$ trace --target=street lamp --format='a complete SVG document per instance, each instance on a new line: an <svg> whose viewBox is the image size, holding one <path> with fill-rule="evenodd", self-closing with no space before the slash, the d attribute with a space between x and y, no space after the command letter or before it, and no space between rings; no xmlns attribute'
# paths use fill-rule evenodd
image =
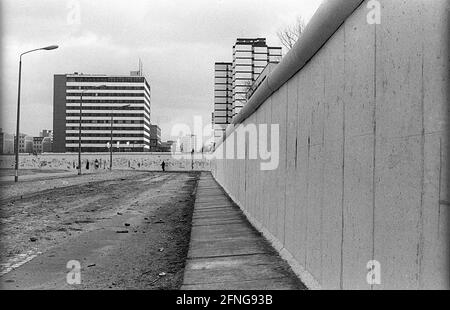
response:
<svg viewBox="0 0 450 310"><path fill-rule="evenodd" d="M16 133L15 144L16 142L15 149L15 182L18 182L19 159L19 138L20 114L21 82L22 56L29 53L36 51L43 50L51 50L56 49L59 47L56 45L53 45L45 47L31 50L30 50L21 54L20 53L19 64L18 92L17 109L17 114Z"/></svg>
<svg viewBox="0 0 450 310"><path fill-rule="evenodd" d="M80 92L80 96L79 123L79 137L78 156L78 175L82 175L81 158L81 151L82 147L81 145L82 125L82 110L83 98L83 94L89 90L90 89L84 89L86 90ZM106 87L106 85L100 85L102 86L96 86L92 88L94 89L101 89ZM81 91L81 87L80 85L80 89Z"/></svg>
<svg viewBox="0 0 450 310"><path fill-rule="evenodd" d="M112 165L113 147L113 107L111 110L111 115L110 113L111 121L110 119L111 125L110 142L110 171L112 171ZM130 106L130 104L126 105L124 105L117 108L120 109L125 108Z"/></svg>

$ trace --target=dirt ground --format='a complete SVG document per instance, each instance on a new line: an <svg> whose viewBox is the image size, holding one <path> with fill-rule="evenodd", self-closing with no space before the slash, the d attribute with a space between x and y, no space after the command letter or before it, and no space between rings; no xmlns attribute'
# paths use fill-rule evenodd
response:
<svg viewBox="0 0 450 310"><path fill-rule="evenodd" d="M2 194L1 225L1 255L0 284L7 289L176 289L181 286L185 261L188 249L194 198L192 194L197 184L199 173L172 173L118 171L110 173L23 182L18 186L4 183L0 188ZM80 260L83 280L81 285L71 286L66 283L66 262L72 259ZM31 261L21 264L35 256Z"/></svg>
<svg viewBox="0 0 450 310"><path fill-rule="evenodd" d="M31 175L39 173L40 174L45 173L49 174L54 173L61 173L68 172L67 170L59 169L20 169L19 172L19 176L27 175ZM14 176L15 174L15 170L13 169L0 169L0 176Z"/></svg>

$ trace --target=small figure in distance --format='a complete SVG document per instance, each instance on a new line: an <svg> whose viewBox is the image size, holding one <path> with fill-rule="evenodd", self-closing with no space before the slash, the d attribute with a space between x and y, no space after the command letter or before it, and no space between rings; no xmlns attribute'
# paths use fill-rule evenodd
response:
<svg viewBox="0 0 450 310"><path fill-rule="evenodd" d="M162 171L165 172L165 168L166 164L164 161L161 163Z"/></svg>

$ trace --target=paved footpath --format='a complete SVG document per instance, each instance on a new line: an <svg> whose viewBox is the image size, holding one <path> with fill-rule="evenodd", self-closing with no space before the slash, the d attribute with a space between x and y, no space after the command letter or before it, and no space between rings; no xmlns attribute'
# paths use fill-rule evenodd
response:
<svg viewBox="0 0 450 310"><path fill-rule="evenodd" d="M286 262L282 260L264 237L255 230L245 217L241 210L231 200L213 178L210 173L202 173L197 189L192 228L190 245L182 289L187 290L294 290L306 289L291 270Z"/></svg>

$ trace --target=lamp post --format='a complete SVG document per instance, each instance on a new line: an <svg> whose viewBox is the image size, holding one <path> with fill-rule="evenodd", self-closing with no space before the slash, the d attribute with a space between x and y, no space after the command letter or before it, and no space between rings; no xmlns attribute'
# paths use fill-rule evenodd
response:
<svg viewBox="0 0 450 310"><path fill-rule="evenodd" d="M113 147L113 109L112 107L111 113L111 117L110 121L111 125L110 132L110 171L112 171L112 165ZM120 109L125 108L130 106L130 104L126 105L118 107L118 109Z"/></svg>
<svg viewBox="0 0 450 310"><path fill-rule="evenodd" d="M19 141L20 121L20 109L21 87L21 76L22 60L22 56L29 53L36 51L43 50L51 50L56 49L59 47L56 45L52 45L46 47L30 50L20 54L19 61L19 67L18 88L17 111L16 135L15 140L15 182L18 182L19 159Z"/></svg>
<svg viewBox="0 0 450 310"><path fill-rule="evenodd" d="M82 175L81 158L81 151L82 147L81 143L82 129L82 114L83 98L83 94L89 90L87 89L85 90L80 92L80 96L79 123L79 137L78 156L78 175ZM100 85L102 86L97 86L92 89L101 89L107 86L103 85ZM80 88L81 90L81 85Z"/></svg>

